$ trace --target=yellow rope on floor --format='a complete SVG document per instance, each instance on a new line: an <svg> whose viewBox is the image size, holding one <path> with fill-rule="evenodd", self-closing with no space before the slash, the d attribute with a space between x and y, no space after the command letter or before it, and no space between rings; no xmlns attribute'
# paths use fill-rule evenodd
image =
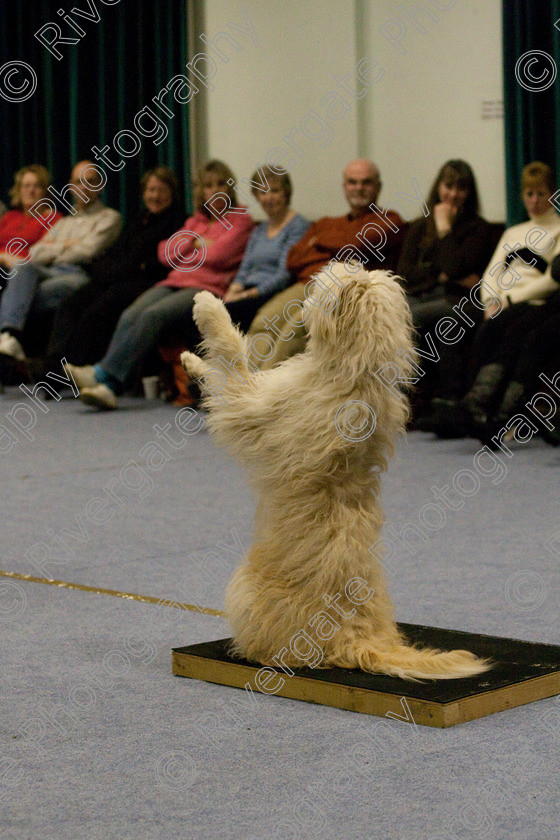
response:
<svg viewBox="0 0 560 840"><path fill-rule="evenodd" d="M52 579L48 579L26 574L22 574L0 570L0 576L23 581L38 583L74 590L90 592L97 594L108 595L126 599L149 603L153 603L158 605L197 612L203 614L218 616L224 616L224 612L220 610L189 604L183 602L132 593L128 593L104 588L90 586L69 582Z"/></svg>

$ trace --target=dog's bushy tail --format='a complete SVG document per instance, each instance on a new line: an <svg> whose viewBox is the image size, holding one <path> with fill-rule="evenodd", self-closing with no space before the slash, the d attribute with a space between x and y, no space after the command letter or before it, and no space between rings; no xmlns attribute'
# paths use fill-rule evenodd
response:
<svg viewBox="0 0 560 840"><path fill-rule="evenodd" d="M356 640L339 656L331 664L349 668L356 668L373 673L379 673L411 680L464 678L480 674L490 669L493 665L489 660L481 659L471 652L464 650L441 651L429 648L418 648L401 644L388 648L377 648L375 643L364 640Z"/></svg>

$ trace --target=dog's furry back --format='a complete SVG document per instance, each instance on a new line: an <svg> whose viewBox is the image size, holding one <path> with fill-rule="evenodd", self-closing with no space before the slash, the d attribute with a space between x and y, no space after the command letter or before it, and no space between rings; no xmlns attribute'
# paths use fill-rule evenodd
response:
<svg viewBox="0 0 560 840"><path fill-rule="evenodd" d="M190 352L182 355L186 370L213 390L205 399L210 412L209 426L217 438L247 465L258 497L254 539L247 566L241 564L232 576L226 592L226 613L234 631L236 653L267 665L282 652L282 663L296 668L303 664L289 644L302 629L312 634L308 622L327 610L325 598L336 596L345 617L339 617L333 637L321 640L323 666L355 667L409 678L466 676L483 671L487 666L465 650L446 653L410 648L398 633L381 566L368 550L380 538L383 516L379 501L381 472L385 470L397 433L403 430L408 414L408 402L398 389L389 388L376 373L390 363L404 380L412 375L411 363L403 357L414 358L410 314L403 291L392 276L384 271L368 272L339 265L317 275L313 297L304 304L309 339L306 351L263 373L250 369L245 338L234 328L222 303L208 293L197 294L194 315L203 337L205 362ZM375 594L366 603L355 605L344 592L348 581L360 577ZM218 389L211 386L211 379L227 368L231 369Z"/></svg>

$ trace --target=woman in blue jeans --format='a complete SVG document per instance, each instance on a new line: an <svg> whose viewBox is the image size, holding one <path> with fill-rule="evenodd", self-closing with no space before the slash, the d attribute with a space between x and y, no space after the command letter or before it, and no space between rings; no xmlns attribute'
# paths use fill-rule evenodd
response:
<svg viewBox="0 0 560 840"><path fill-rule="evenodd" d="M103 360L92 366L78 367L68 364L67 368L80 390L80 397L87 404L106 409L117 408L117 398L130 380L136 367L155 349L168 331L173 330L190 317L196 292L207 289L222 298L240 263L253 227L253 222L246 208L238 205L234 190L235 179L229 167L219 161L210 161L199 171L195 191L197 211L185 223L182 229L158 246L158 256L161 262L172 269L165 280L144 292L121 316Z"/></svg>

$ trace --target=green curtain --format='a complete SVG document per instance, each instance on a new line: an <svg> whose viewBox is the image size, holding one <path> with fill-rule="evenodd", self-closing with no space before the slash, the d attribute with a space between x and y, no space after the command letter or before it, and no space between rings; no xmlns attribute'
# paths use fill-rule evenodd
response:
<svg viewBox="0 0 560 840"><path fill-rule="evenodd" d="M550 165L560 180L560 32L554 24L560 25L560 0L503 0L502 14L503 26L503 48L506 184L508 226L524 220L526 215L520 196L520 180L522 167L533 160L540 160Z"/></svg>
<svg viewBox="0 0 560 840"><path fill-rule="evenodd" d="M121 210L127 220L139 209L139 182L143 171L159 164L171 166L179 178L186 209L190 212L189 129L188 105L174 101L172 93L165 97L165 104L174 115L169 117L151 101L175 74L187 74L187 0L79 0L69 5L57 0L38 0L5 4L0 32L0 114L1 194L5 201L16 170L29 163L42 163L50 169L56 189L68 183L71 167L78 159L93 158L92 147L110 146L106 156L116 166L124 159L125 167L113 172L100 160L99 164L109 175L103 198L107 204ZM134 129L134 116L148 105L161 121L162 128L144 118L142 124L145 135L154 131L167 137L158 143ZM42 29L50 23L60 26L60 37L78 40L75 44L61 43L50 48L62 54L57 58L35 35L42 30L44 40L53 41L56 29ZM114 148L114 137L123 130L136 133L141 147L137 152L133 135L120 135L127 158ZM99 23L77 14L75 9L100 18ZM67 17L57 14L61 7ZM36 89L32 90L35 75Z"/></svg>

